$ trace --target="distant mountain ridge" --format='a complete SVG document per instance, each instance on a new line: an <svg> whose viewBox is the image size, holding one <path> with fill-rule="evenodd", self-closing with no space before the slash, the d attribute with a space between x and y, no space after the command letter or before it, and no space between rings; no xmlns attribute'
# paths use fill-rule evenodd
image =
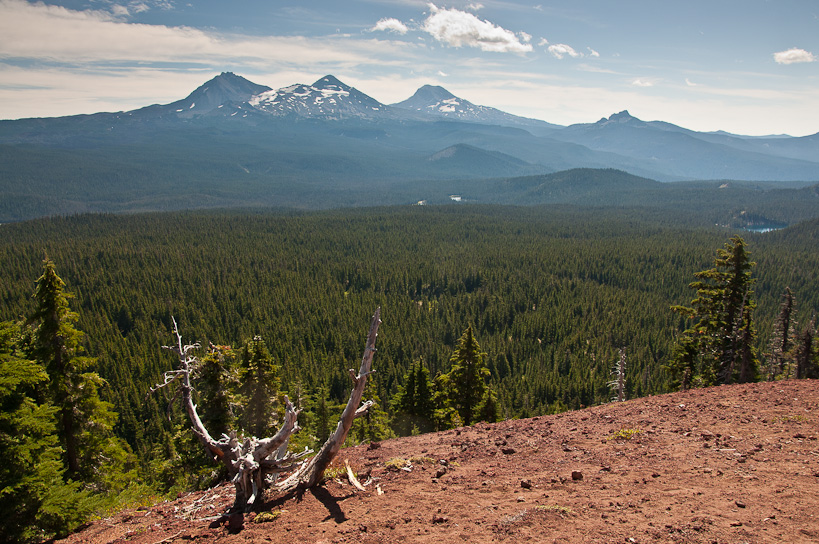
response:
<svg viewBox="0 0 819 544"><path fill-rule="evenodd" d="M624 111L598 121L564 127L521 117L461 99L440 86L424 85L406 100L388 106L329 74L308 85L299 83L274 90L227 71L207 81L183 99L124 112L0 121L0 222L56 213L244 205L249 202L306 208L327 206L326 191L332 191L334 205L363 205L373 200L363 196L369 190L378 191L382 203L428 199L430 183L541 175L574 169L612 169L662 182L706 179L760 181L803 186L819 181L819 134L800 138L750 138L721 133L701 133L660 121L645 122ZM492 194L491 201L510 202L504 195Z"/></svg>

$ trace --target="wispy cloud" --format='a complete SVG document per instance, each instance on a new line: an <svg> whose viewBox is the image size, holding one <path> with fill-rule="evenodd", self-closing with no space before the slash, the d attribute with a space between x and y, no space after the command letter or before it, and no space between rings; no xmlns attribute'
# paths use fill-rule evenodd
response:
<svg viewBox="0 0 819 544"><path fill-rule="evenodd" d="M176 63L208 67L236 63L269 70L275 67L296 66L309 70L311 66L355 63L368 64L376 60L384 62L406 57L402 50L413 47L408 44L375 40L350 40L339 36L314 39L298 36L251 36L213 32L192 28L126 23L103 11L76 11L40 3L34 4L18 0L0 0L0 59L25 59L30 62L49 63L62 63L69 66L134 63L167 63L170 58Z"/></svg>
<svg viewBox="0 0 819 544"><path fill-rule="evenodd" d="M800 48L792 48L785 51L777 52L773 55L775 62L779 64L784 64L807 63L817 61L816 56L812 53Z"/></svg>
<svg viewBox="0 0 819 544"><path fill-rule="evenodd" d="M404 23L394 18L382 18L369 30L374 31L391 31L402 35L407 33L409 29Z"/></svg>
<svg viewBox="0 0 819 544"><path fill-rule="evenodd" d="M548 47L548 51L555 57L559 59L563 59L564 57L569 56L575 58L581 57L583 55L570 46L565 44L553 44Z"/></svg>
<svg viewBox="0 0 819 544"><path fill-rule="evenodd" d="M506 52L523 53L532 51L532 46L524 42L513 32L496 25L486 20L482 20L470 13L454 9L442 9L430 3L430 14L423 24L423 29L441 43L454 47L468 46L491 52Z"/></svg>
<svg viewBox="0 0 819 544"><path fill-rule="evenodd" d="M654 83L651 81L643 79L636 79L631 82L632 87L633 86L638 87L653 87Z"/></svg>

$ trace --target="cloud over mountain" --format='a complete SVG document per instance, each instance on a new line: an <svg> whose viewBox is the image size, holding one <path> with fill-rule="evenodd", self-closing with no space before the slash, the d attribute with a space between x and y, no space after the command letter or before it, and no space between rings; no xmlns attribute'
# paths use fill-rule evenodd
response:
<svg viewBox="0 0 819 544"><path fill-rule="evenodd" d="M453 47L469 46L492 52L505 52L524 53L532 51L532 46L528 43L524 43L526 37L520 37L513 32L496 25L487 20L482 20L470 13L454 9L446 9L430 4L430 14L423 24L423 30L427 32L440 42Z"/></svg>

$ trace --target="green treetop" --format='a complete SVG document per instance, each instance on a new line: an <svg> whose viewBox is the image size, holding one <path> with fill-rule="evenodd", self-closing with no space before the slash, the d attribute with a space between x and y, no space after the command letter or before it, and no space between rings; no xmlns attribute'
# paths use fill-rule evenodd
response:
<svg viewBox="0 0 819 544"><path fill-rule="evenodd" d="M121 460L124 455L121 445L113 438L112 429L117 417L111 404L100 399L99 389L105 382L98 374L86 371L96 360L85 355L82 343L84 335L74 326L79 316L69 308L70 293L64 292L65 282L57 275L54 263L46 259L43 268L43 275L38 279L34 296L37 306L30 320L34 325L32 348L33 358L43 366L49 376L48 397L57 410L57 431L64 454L68 476L88 481L96 479L100 476L99 466L113 459Z"/></svg>
<svg viewBox="0 0 819 544"><path fill-rule="evenodd" d="M695 289L698 295L692 302L692 307L676 306L672 308L695 321L693 326L685 331L676 349L669 369L672 375L672 385L678 387L714 385L718 383L747 382L756 380L758 376L758 362L754 344L756 334L753 322L753 311L756 306L753 298L751 270L755 263L750 261L745 243L740 236L733 236L717 254L713 268L695 273L696 281L690 284L690 288Z"/></svg>
<svg viewBox="0 0 819 544"><path fill-rule="evenodd" d="M455 350L450 358L451 368L449 373L441 377L439 381L447 400L447 405L456 411L462 424L468 426L481 418L482 405L487 401L496 405L496 397L487 394L488 386L485 379L491 374L484 361L486 354L482 352L480 346L474 336L472 327L470 325L460 338Z"/></svg>

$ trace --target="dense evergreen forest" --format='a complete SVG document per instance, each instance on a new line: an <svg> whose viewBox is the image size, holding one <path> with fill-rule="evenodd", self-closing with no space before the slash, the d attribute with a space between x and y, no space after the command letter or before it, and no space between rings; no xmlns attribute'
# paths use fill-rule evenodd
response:
<svg viewBox="0 0 819 544"><path fill-rule="evenodd" d="M52 260L65 283L88 356L96 358L93 369L106 381L99 393L120 415L113 429L141 459L141 481L160 491L196 483L169 469L203 456L186 432L179 413L167 420L168 397L147 392L175 362L160 346L172 344L172 316L187 340L266 351L277 366L277 387L304 407L302 445L322 436L327 414L344 402L351 386L347 369L357 367L370 315L380 305L383 321L368 397L374 398L383 424L376 437L411 429L391 418L403 394L407 376L449 373L452 354L466 329L478 341L500 418L517 418L578 408L612 400L611 371L623 351L627 359L625 394L627 398L666 392L670 378L663 369L688 322L670 306L690 303L693 274L712 265L716 251L736 232L724 228L696 226L683 215L633 208L456 206L377 208L301 213L282 211L218 211L60 217L0 226L0 321L23 321L35 312L35 281L43 272L43 258ZM819 307L819 220L814 219L777 232L742 234L752 261L756 303L757 350L764 358L786 286L796 296L795 320L806 325Z"/></svg>

